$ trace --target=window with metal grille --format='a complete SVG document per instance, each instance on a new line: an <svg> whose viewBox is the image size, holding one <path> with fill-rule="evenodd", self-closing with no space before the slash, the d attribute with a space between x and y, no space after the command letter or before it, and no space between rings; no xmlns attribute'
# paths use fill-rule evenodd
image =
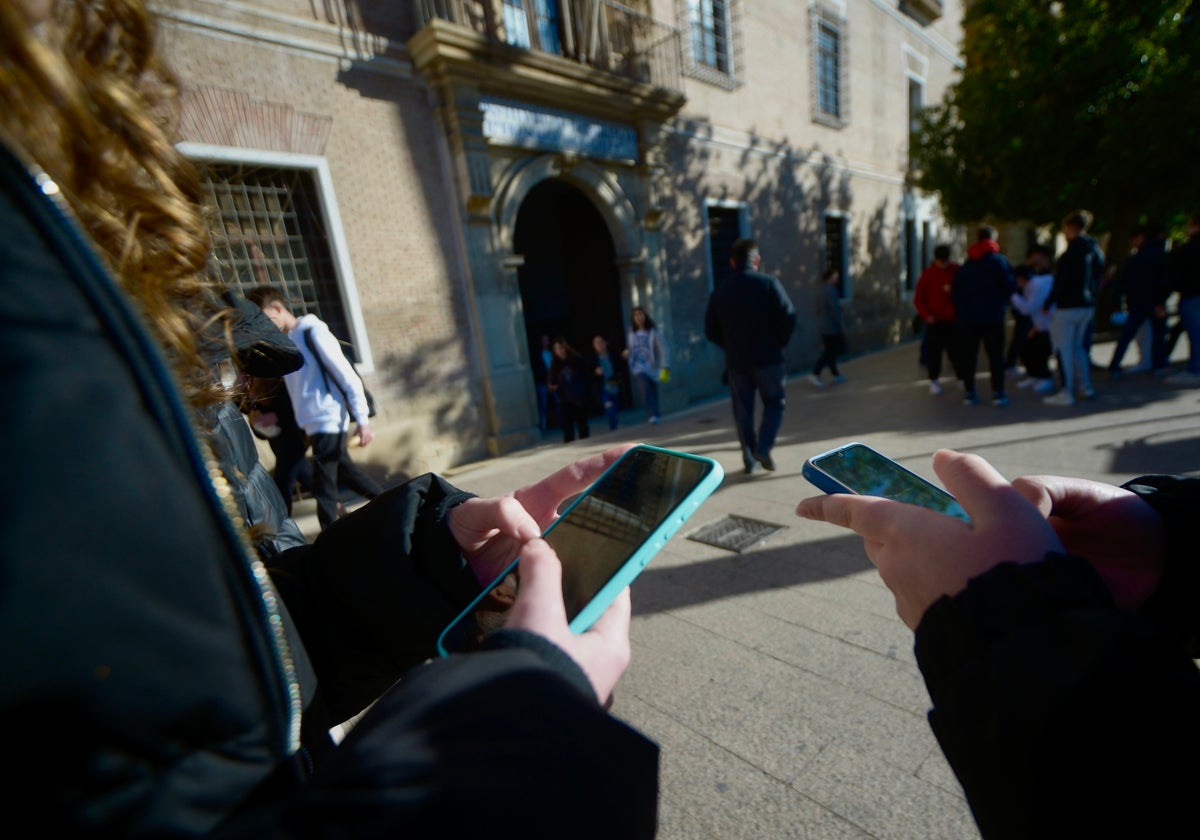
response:
<svg viewBox="0 0 1200 840"><path fill-rule="evenodd" d="M848 123L848 115L845 76L847 70L846 53L846 21L832 10L816 5L812 10L812 56L813 120L823 124L840 128Z"/></svg>
<svg viewBox="0 0 1200 840"><path fill-rule="evenodd" d="M729 89L740 84L737 75L740 71L740 48L741 44L737 0L677 0L681 27L684 31L688 59L684 70L689 75Z"/></svg>
<svg viewBox="0 0 1200 840"><path fill-rule="evenodd" d="M242 293L256 286L268 284L281 288L296 315L311 313L325 321L336 336L345 339L350 335L331 253L319 195L312 173L307 170L224 162L197 162L209 200L208 215L213 247L208 270L213 279Z"/></svg>

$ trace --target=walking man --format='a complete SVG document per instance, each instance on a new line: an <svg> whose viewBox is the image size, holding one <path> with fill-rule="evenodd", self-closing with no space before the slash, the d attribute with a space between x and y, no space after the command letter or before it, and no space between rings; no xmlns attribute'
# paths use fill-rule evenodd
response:
<svg viewBox="0 0 1200 840"><path fill-rule="evenodd" d="M1200 213L1189 218L1187 229L1188 238L1185 243L1172 251L1168 267L1171 290L1179 293L1178 309L1181 326L1188 336L1189 348L1189 359L1185 370L1174 376L1173 380L1194 384L1200 381Z"/></svg>
<svg viewBox="0 0 1200 840"><path fill-rule="evenodd" d="M1005 387L1004 333L1006 312L1015 284L1011 266L999 249L996 228L984 226L978 230L976 243L968 249L968 260L960 267L955 275L951 293L960 345L958 368L965 390L964 403L977 406L979 400L976 389L975 376L979 349L981 342L989 361L993 402L997 406L1009 405Z"/></svg>
<svg viewBox="0 0 1200 840"><path fill-rule="evenodd" d="M776 469L771 454L782 420L785 403L786 371L783 352L794 330L796 316L793 304L777 277L758 272L761 258L757 243L751 239L739 239L733 244L731 264L734 270L730 278L711 294L705 318L705 334L708 339L724 349L734 417L742 450L745 474L753 474L758 464L768 471ZM755 430L755 393L762 397L763 411L761 426Z"/></svg>
<svg viewBox="0 0 1200 840"><path fill-rule="evenodd" d="M280 289L260 285L245 296L258 305L274 324L290 337L305 359L300 369L285 376L284 380L298 424L308 434L315 464L312 485L320 525L323 530L338 517L338 483L371 500L384 489L350 460L347 449L350 423L354 421L358 445L366 447L374 438L368 421L369 411L363 383L326 324L313 314L295 317Z"/></svg>

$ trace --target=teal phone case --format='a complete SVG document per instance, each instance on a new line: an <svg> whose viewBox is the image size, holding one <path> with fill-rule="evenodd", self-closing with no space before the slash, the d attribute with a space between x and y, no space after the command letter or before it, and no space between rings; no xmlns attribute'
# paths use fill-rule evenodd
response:
<svg viewBox="0 0 1200 840"><path fill-rule="evenodd" d="M623 590L633 581L700 505L723 482L724 472L719 463L710 458L644 444L640 444L627 452L607 469L604 474L578 496L543 534L548 535L574 511L624 460L640 450L698 462L708 466L708 471L687 494L668 510L658 523L632 551L624 562L569 623L569 629L575 633L582 633L592 626ZM517 567L519 561L515 559L444 629L437 642L438 654L446 657L452 653L445 645L447 635L463 620L477 609L493 588Z"/></svg>

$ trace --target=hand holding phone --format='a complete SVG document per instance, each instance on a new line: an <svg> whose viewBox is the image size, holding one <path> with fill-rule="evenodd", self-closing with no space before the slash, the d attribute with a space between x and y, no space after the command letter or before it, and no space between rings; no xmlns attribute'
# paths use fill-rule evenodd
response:
<svg viewBox="0 0 1200 840"><path fill-rule="evenodd" d="M826 495L803 500L797 507L798 516L850 528L864 539L866 553L895 597L899 617L914 630L930 605L944 595L954 595L966 588L968 581L1005 562L1029 563L1041 560L1051 551L1062 551L1062 543L1042 514L982 458L942 449L934 454L933 468L941 480L961 497L972 514L971 523L925 508L833 489Z"/></svg>
<svg viewBox="0 0 1200 840"><path fill-rule="evenodd" d="M825 493L849 493L887 498L925 507L970 523L970 517L952 495L866 445L858 442L853 442L808 459L802 467L802 475Z"/></svg>
<svg viewBox="0 0 1200 840"><path fill-rule="evenodd" d="M720 484L724 474L719 464L712 459L640 444L625 452L543 532L563 565L561 596L570 630L578 635L590 627L709 494ZM517 599L519 567L515 561L499 571L489 585L443 632L437 644L441 656L476 649L486 634L505 624Z"/></svg>
<svg viewBox="0 0 1200 840"><path fill-rule="evenodd" d="M628 666L631 655L629 633L631 614L631 602L628 588L623 589L596 622L583 634L575 634L569 629L561 596L563 567L546 540L536 539L524 546L519 564L521 587L515 596L507 622L508 627L527 630L547 638L571 657L586 674L600 702L607 705L616 684Z"/></svg>

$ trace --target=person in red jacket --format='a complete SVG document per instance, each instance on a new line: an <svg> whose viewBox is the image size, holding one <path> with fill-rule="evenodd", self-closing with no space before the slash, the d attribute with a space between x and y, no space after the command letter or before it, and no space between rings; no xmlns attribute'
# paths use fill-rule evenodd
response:
<svg viewBox="0 0 1200 840"><path fill-rule="evenodd" d="M951 298L951 289L958 264L950 260L950 247L943 244L934 249L934 261L922 272L915 290L914 303L919 315L925 326L925 355L931 394L939 395L944 391L939 381L941 374L943 353L948 358L952 369L956 370L954 351L956 344L954 307Z"/></svg>

